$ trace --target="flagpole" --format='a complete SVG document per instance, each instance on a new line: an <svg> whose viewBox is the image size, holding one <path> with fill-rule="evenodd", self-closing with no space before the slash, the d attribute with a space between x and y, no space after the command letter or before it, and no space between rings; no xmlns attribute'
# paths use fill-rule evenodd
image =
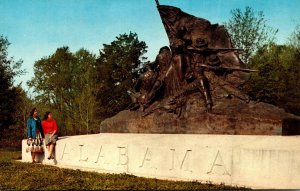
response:
<svg viewBox="0 0 300 191"><path fill-rule="evenodd" d="M159 1L157 0L155 0L157 6L159 6Z"/></svg>

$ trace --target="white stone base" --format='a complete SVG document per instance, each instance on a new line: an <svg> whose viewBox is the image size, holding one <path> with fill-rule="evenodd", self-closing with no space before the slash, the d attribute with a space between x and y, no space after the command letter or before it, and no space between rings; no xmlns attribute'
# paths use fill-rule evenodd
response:
<svg viewBox="0 0 300 191"><path fill-rule="evenodd" d="M204 183L209 182L218 184L223 183L230 185L244 186L252 188L260 188L283 189L300 188L300 136L255 136L233 135L210 135L188 134L132 134L102 133L98 134L64 137L60 137L57 142L55 160L48 160L43 154L38 157L43 164L50 164L65 167L99 172L120 173L126 173L138 176L175 180L200 181ZM26 140L22 140L22 162L31 162L30 153L26 153Z"/></svg>

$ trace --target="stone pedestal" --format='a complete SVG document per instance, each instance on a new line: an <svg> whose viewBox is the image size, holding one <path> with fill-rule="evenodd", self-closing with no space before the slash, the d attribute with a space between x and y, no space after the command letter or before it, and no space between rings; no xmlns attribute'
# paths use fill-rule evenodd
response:
<svg viewBox="0 0 300 191"><path fill-rule="evenodd" d="M43 164L49 164L61 167L101 172L118 173L125 173L132 174L137 176L150 177L161 179L180 180L210 182L217 184L224 183L230 185L244 186L252 188L285 189L300 188L300 136L260 136L238 135L170 134L136 134L102 133L100 134L65 137L60 137L57 143L55 156L55 160L47 160L42 154L39 158ZM31 162L30 153L26 153L26 140L22 141L22 162Z"/></svg>
<svg viewBox="0 0 300 191"><path fill-rule="evenodd" d="M142 133L185 134L220 134L243 135L300 135L300 117L285 112L284 110L269 104L258 102L253 102L247 103L238 99L218 99L214 100L214 105L212 111L209 113L205 112L205 108L200 94L196 93L188 97L185 106L177 114L169 113L162 109L158 109L148 115L143 117L148 112L143 112L139 110L135 111L124 110L114 116L103 121L100 126L100 133Z"/></svg>

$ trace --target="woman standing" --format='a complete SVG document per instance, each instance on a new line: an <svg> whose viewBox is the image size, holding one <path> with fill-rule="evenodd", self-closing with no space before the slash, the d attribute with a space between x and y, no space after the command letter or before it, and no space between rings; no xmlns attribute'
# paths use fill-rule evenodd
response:
<svg viewBox="0 0 300 191"><path fill-rule="evenodd" d="M45 142L48 152L48 160L53 159L54 159L53 153L56 143L56 142L58 138L57 134L57 130L58 130L56 121L52 118L52 113L50 112L46 112L42 122L42 126L45 134Z"/></svg>
<svg viewBox="0 0 300 191"><path fill-rule="evenodd" d="M39 152L44 152L43 147L43 142L42 137L44 140L44 134L40 118L38 117L38 113L36 108L33 108L30 113L30 115L27 121L27 136L28 138L27 143L29 147L29 148L28 152L31 151L32 161L32 163L37 163L37 161L35 159L36 153Z"/></svg>

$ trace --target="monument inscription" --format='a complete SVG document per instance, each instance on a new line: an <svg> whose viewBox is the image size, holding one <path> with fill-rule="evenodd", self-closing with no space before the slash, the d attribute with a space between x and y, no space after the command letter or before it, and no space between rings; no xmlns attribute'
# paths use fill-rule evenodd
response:
<svg viewBox="0 0 300 191"><path fill-rule="evenodd" d="M160 148L156 148L147 146L139 147L135 146L132 148L132 152L129 151L131 147L111 145L99 145L97 149L92 148L87 144L79 144L75 147L65 143L63 147L62 151L58 151L59 159L62 163L63 161L78 163L83 166L88 163L94 164L94 168L105 169L105 166L124 166L133 165L142 169L150 169L154 171L164 170L175 171L183 171L191 174L196 173L216 174L221 175L231 176L230 170L224 161L222 152L220 150L208 149L209 148L199 151L199 148L189 149L176 148L174 147L170 148L166 147ZM209 161L203 169L197 169L194 165L196 161L200 162L203 155L209 156ZM131 155L139 155L138 161L129 164L132 158L137 158ZM228 163L233 160L232 158L227 156L226 158ZM156 164L162 163L167 164L162 168ZM164 157L158 157L162 152L165 153ZM71 152L75 154L75 152L77 157L71 157ZM234 152L232 150L229 154ZM73 148L69 150L68 148ZM112 161L112 156L114 156ZM106 150L106 153L103 151Z"/></svg>
<svg viewBox="0 0 300 191"><path fill-rule="evenodd" d="M185 180L210 181L214 183L221 183L259 188L294 188L299 187L300 171L300 147L299 136L277 136L215 135L187 134L124 134L112 133L114 134L103 133L105 134L73 136L61 139L57 142L55 159L57 163L52 163L48 160L42 160L46 164L52 164L57 166L96 171L100 172L125 173L141 176L166 179ZM30 155L26 154L26 140L23 140L22 155L22 161L31 161ZM110 139L113 135L114 139Z"/></svg>

